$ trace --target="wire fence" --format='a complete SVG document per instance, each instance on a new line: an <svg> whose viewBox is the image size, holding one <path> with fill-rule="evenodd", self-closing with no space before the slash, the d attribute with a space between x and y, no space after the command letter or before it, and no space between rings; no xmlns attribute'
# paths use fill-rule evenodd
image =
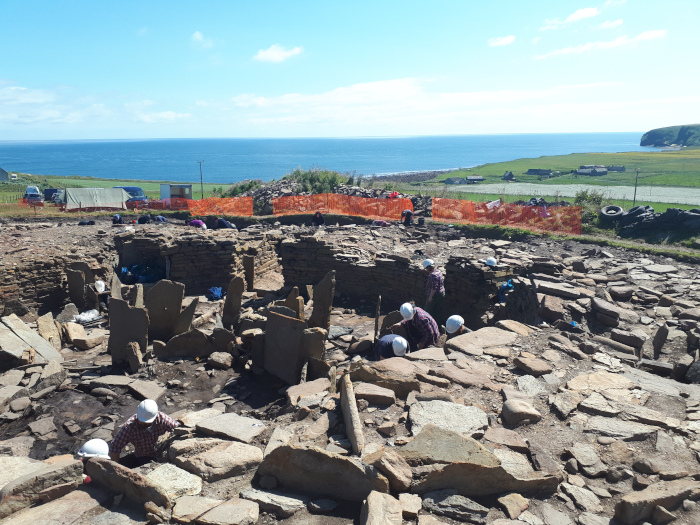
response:
<svg viewBox="0 0 700 525"><path fill-rule="evenodd" d="M332 214L354 216L378 220L400 220L403 210L413 210L413 205L410 199L404 198L388 198L380 199L328 193L322 194L280 197L272 200L274 216L282 215L305 214L318 212Z"/></svg>
<svg viewBox="0 0 700 525"><path fill-rule="evenodd" d="M432 217L434 221L465 224L488 224L519 228L533 231L577 235L581 235L582 225L582 208L566 206L557 207L535 206L526 206L503 203L496 201L489 203L439 198L432 198Z"/></svg>

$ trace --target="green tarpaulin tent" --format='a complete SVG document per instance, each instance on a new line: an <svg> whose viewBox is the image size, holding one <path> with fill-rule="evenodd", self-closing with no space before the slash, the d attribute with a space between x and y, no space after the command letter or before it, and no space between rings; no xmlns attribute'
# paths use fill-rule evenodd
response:
<svg viewBox="0 0 700 525"><path fill-rule="evenodd" d="M61 200L66 206L66 210L85 209L89 208L108 209L126 209L126 202L130 197L128 193L120 188L67 188L62 196Z"/></svg>

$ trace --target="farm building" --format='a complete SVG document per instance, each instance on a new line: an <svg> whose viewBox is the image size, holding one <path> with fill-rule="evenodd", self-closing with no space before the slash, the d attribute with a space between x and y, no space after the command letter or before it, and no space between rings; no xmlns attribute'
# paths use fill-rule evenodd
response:
<svg viewBox="0 0 700 525"><path fill-rule="evenodd" d="M589 168L579 169L574 172L577 175L595 176L599 176L606 175L609 171L604 167L602 168Z"/></svg>
<svg viewBox="0 0 700 525"><path fill-rule="evenodd" d="M465 179L457 177L453 177L445 179L444 183L447 184L453 185L458 184L466 184L467 182Z"/></svg>
<svg viewBox="0 0 700 525"><path fill-rule="evenodd" d="M542 176L543 175L551 176L553 174L552 173L551 169L547 169L531 168L525 173L528 175L538 175Z"/></svg>
<svg viewBox="0 0 700 525"><path fill-rule="evenodd" d="M514 181L515 179L515 177L512 171L506 171L502 177L501 180L510 181Z"/></svg>
<svg viewBox="0 0 700 525"><path fill-rule="evenodd" d="M9 173L4 170L5 169L0 168L0 182L7 181L11 180L10 179Z"/></svg>
<svg viewBox="0 0 700 525"><path fill-rule="evenodd" d="M607 169L606 166L602 165L581 165L579 169Z"/></svg>
<svg viewBox="0 0 700 525"><path fill-rule="evenodd" d="M468 176L466 179L467 184L475 184L479 182L482 182L486 179L482 176Z"/></svg>
<svg viewBox="0 0 700 525"><path fill-rule="evenodd" d="M609 171L618 172L624 172L626 171L626 167L624 165L622 166L607 166L607 170Z"/></svg>

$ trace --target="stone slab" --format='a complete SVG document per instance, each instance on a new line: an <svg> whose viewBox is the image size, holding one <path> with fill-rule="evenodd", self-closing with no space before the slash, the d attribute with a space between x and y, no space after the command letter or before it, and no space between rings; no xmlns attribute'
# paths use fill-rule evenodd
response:
<svg viewBox="0 0 700 525"><path fill-rule="evenodd" d="M196 429L204 434L232 439L246 443L250 443L260 434L265 431L266 427L263 422L257 419L246 417L233 413L226 413L202 421L196 424Z"/></svg>
<svg viewBox="0 0 700 525"><path fill-rule="evenodd" d="M481 438L488 427L488 417L484 411L476 407L457 404L439 400L416 403L409 408L409 417L411 424L411 431L414 436L420 433L424 426L431 423L441 428L476 438Z"/></svg>

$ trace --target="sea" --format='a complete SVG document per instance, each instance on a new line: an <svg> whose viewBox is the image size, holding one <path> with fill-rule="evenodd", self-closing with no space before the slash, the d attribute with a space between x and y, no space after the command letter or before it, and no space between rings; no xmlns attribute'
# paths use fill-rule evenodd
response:
<svg viewBox="0 0 700 525"><path fill-rule="evenodd" d="M249 179L271 180L280 178L297 168L307 169L318 168L365 176L445 170L473 167L481 164L572 153L648 151L652 148L639 147L641 132L613 133L514 134L482 135L345 138L242 138L220 139L144 139L33 141L0 141L0 167L6 170L38 175L85 176L109 179L164 180L178 182L198 182L201 176L205 182L227 184Z"/></svg>

